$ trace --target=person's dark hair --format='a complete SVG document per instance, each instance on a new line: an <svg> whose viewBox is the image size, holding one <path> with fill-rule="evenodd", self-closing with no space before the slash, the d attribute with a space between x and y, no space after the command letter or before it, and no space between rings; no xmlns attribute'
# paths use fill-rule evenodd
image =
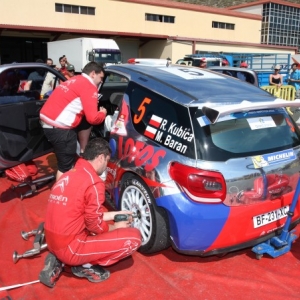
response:
<svg viewBox="0 0 300 300"><path fill-rule="evenodd" d="M96 74L98 74L102 72L103 72L104 75L105 73L104 68L102 66L95 62L90 62L86 64L82 71L82 73L84 73L88 75L92 72L95 71Z"/></svg>
<svg viewBox="0 0 300 300"><path fill-rule="evenodd" d="M59 58L59 62L65 57L63 56Z"/></svg>
<svg viewBox="0 0 300 300"><path fill-rule="evenodd" d="M105 140L101 138L95 138L91 140L88 143L82 156L84 159L92 161L93 160L98 156L102 154L106 156L111 155L112 152L108 142Z"/></svg>
<svg viewBox="0 0 300 300"><path fill-rule="evenodd" d="M298 66L300 64L296 63L293 63L291 66L292 69L293 67L294 66Z"/></svg>
<svg viewBox="0 0 300 300"><path fill-rule="evenodd" d="M41 59L36 59L36 62L39 63L43 63L45 62Z"/></svg>

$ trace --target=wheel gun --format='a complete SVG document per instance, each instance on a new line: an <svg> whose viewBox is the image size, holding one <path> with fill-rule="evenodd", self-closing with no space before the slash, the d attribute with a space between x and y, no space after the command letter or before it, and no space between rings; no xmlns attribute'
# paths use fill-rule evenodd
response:
<svg viewBox="0 0 300 300"><path fill-rule="evenodd" d="M133 214L117 214L114 216L114 220L115 222L126 221L130 218L130 216L133 218L137 218L137 214L135 213L131 213Z"/></svg>

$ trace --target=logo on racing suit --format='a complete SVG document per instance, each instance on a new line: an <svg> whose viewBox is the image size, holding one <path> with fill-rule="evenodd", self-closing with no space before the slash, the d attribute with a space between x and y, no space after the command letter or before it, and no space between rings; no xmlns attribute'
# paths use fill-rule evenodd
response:
<svg viewBox="0 0 300 300"><path fill-rule="evenodd" d="M65 186L67 186L69 182L69 176L67 176L63 178L56 182L52 189L53 190L59 187L61 191L61 193L63 193L65 188Z"/></svg>

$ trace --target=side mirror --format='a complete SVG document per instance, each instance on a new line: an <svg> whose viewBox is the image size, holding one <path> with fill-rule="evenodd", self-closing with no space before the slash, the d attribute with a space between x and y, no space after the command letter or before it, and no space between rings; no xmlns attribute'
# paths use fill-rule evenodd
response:
<svg viewBox="0 0 300 300"><path fill-rule="evenodd" d="M91 52L89 52L88 59L90 62L94 61L94 54Z"/></svg>

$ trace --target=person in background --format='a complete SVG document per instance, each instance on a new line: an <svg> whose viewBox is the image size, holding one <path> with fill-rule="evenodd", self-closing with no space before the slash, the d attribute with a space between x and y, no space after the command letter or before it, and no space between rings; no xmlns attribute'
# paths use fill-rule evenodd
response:
<svg viewBox="0 0 300 300"><path fill-rule="evenodd" d="M55 67L55 65L53 65L53 60L51 58L47 58L46 63L48 66Z"/></svg>
<svg viewBox="0 0 300 300"><path fill-rule="evenodd" d="M66 70L67 70L65 77L68 79L69 79L75 75L75 67L71 64L70 64L66 66Z"/></svg>
<svg viewBox="0 0 300 300"><path fill-rule="evenodd" d="M207 61L206 63L205 59L201 59L199 63L199 67L202 68L207 68Z"/></svg>
<svg viewBox="0 0 300 300"><path fill-rule="evenodd" d="M80 278L85 278L94 283L103 281L109 278L110 272L100 266L108 266L116 263L122 259L133 254L141 244L141 235L138 229L131 227L132 217L132 211L105 211L103 204L105 200L105 185L100 176L106 168L111 154L111 150L108 142L101 138L96 138L88 142L82 158L78 159L74 168L63 175L59 181L54 184L48 199L45 222L45 235L50 253L46 256L44 269L40 272L39 279L45 286L53 287L63 269L63 264L70 265L72 274ZM127 216L127 220L114 221L115 216L122 214ZM64 199L63 202L52 199Z"/></svg>
<svg viewBox="0 0 300 300"><path fill-rule="evenodd" d="M276 65L274 69L274 73L269 75L269 81L270 85L273 85L278 87L279 88L281 87L283 83L283 79L281 74L279 73L281 68L280 65Z"/></svg>
<svg viewBox="0 0 300 300"><path fill-rule="evenodd" d="M64 56L63 56L59 58L59 62L61 66L59 69L60 73L61 72L65 77L67 73L66 65L66 62Z"/></svg>
<svg viewBox="0 0 300 300"><path fill-rule="evenodd" d="M28 77L27 81L24 86L24 91L35 90L39 91L40 93L45 77L45 73L43 69L41 68L37 68L36 71L30 73ZM45 62L41 59L37 59L36 62L39 63L43 63Z"/></svg>
<svg viewBox="0 0 300 300"><path fill-rule="evenodd" d="M53 89L54 82L55 78L55 76L53 73L49 72L47 72L45 79L43 83L42 88L40 94L40 99L44 99L44 98L49 96L49 95ZM53 66L53 61L51 58L47 58L46 63L49 66L53 68L57 67L54 64Z"/></svg>
<svg viewBox="0 0 300 300"><path fill-rule="evenodd" d="M229 61L228 60L224 58L223 60L222 58L222 66L229 66Z"/></svg>
<svg viewBox="0 0 300 300"><path fill-rule="evenodd" d="M300 97L300 70L298 68L299 64L295 63L294 62L291 66L291 71L289 75L289 79L287 80L288 84L294 86L296 90L296 99L299 99Z"/></svg>
<svg viewBox="0 0 300 300"><path fill-rule="evenodd" d="M68 60L66 56L66 55L61 56L64 58L65 64L67 66L71 64Z"/></svg>
<svg viewBox="0 0 300 300"><path fill-rule="evenodd" d="M248 68L248 64L247 63L243 61L243 62L240 63L240 68Z"/></svg>
<svg viewBox="0 0 300 300"><path fill-rule="evenodd" d="M84 115L88 123L92 125L97 125L103 123L107 114L107 110L101 106L98 112L98 88L104 79L105 70L95 62L89 62L83 69L81 75L74 76L72 80L68 80L62 83L54 89L50 96L43 106L40 112L40 119L46 138L52 143L57 160L58 171L56 177L58 181L61 175L71 169L74 165L77 157L76 153L77 147L77 138L78 128Z"/></svg>

